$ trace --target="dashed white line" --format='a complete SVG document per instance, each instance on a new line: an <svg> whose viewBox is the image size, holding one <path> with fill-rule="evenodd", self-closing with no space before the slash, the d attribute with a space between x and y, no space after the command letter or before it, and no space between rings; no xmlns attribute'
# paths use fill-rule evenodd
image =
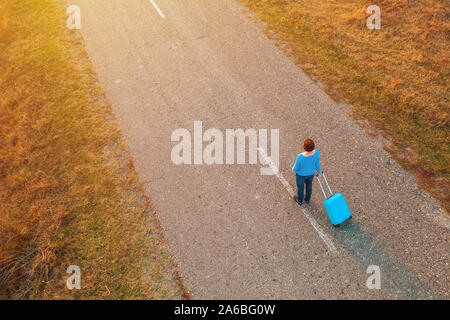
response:
<svg viewBox="0 0 450 320"><path fill-rule="evenodd" d="M155 9L164 20L165 16L158 6L155 2L154 0L150 0L151 3Z"/></svg>
<svg viewBox="0 0 450 320"><path fill-rule="evenodd" d="M301 207L304 214L318 234L327 246L329 248L330 252L334 254L337 253L337 249L331 240L327 235L320 227L316 220L312 217L307 208ZM267 155L265 151L261 148L258 148L259 153L266 163L267 163L283 185L292 198L295 194L294 190L288 182L283 176L280 172L278 168L273 162Z"/></svg>

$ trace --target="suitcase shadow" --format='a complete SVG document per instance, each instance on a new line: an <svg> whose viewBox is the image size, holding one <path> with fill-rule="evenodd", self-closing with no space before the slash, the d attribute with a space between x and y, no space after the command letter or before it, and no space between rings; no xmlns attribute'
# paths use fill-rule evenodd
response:
<svg viewBox="0 0 450 320"><path fill-rule="evenodd" d="M381 268L382 285L390 290L396 298L403 299L434 299L439 298L430 288L419 280L406 266L401 263L394 257L379 243L371 236L362 229L352 220L347 220L341 227L337 228L332 226L324 209L312 203L307 208L310 213L316 220L319 225L345 250L349 253L352 258L366 268L370 265L377 265Z"/></svg>

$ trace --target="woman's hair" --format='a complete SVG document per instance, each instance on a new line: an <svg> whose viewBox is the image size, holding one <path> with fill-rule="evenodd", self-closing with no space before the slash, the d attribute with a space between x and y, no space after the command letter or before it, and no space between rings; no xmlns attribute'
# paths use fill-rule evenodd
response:
<svg viewBox="0 0 450 320"><path fill-rule="evenodd" d="M313 140L308 138L304 140L304 150L308 152L310 152L314 150L315 149L315 145Z"/></svg>

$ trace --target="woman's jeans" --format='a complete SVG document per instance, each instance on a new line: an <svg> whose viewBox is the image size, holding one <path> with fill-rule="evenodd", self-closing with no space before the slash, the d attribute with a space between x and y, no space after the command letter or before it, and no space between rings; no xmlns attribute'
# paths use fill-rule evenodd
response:
<svg viewBox="0 0 450 320"><path fill-rule="evenodd" d="M314 176L314 174L309 176L301 176L297 174L296 176L297 192L297 200L301 205L303 201L303 199L307 202L309 202L311 198L312 192L312 184ZM306 183L306 195L304 198L304 186Z"/></svg>

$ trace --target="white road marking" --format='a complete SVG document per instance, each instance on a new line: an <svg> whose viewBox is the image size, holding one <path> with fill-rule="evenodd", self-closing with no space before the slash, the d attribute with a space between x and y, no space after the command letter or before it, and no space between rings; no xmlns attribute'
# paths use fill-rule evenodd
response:
<svg viewBox="0 0 450 320"><path fill-rule="evenodd" d="M312 217L307 208L301 207L304 214L318 234L327 246L329 248L330 252L334 254L337 253L337 249L331 240L327 235L320 227L316 220ZM258 148L259 153L264 160L270 167L275 174L286 189L290 196L293 197L295 194L294 190L288 182L283 176L280 172L278 168L273 162L267 155L265 151L261 148Z"/></svg>
<svg viewBox="0 0 450 320"><path fill-rule="evenodd" d="M156 10L163 19L165 18L165 16L158 6L155 2L154 0L150 0L151 3Z"/></svg>

